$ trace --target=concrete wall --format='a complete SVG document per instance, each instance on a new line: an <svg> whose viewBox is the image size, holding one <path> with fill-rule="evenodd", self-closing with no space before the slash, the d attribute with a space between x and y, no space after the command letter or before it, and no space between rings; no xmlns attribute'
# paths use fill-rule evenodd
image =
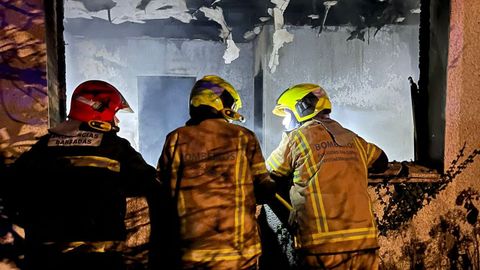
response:
<svg viewBox="0 0 480 270"><path fill-rule="evenodd" d="M252 44L238 44L241 56L230 64L225 64L222 57L226 46L220 42L197 40L181 40L144 38L120 39L89 39L82 37L66 35L66 39L67 85L67 95L69 100L73 89L81 82L88 79L102 79L110 82L120 90L134 110L138 112L138 101L137 76L192 76L198 78L208 74L216 74L230 82L239 92L242 98L244 106L240 111L247 119L245 125L252 130L253 124L253 58ZM119 113L121 131L119 135L128 139L134 147L138 147L138 127L137 114L127 114ZM171 116L159 115L157 119L151 121L168 121ZM188 102L188 100L180 100L177 102Z"/></svg>
<svg viewBox="0 0 480 270"><path fill-rule="evenodd" d="M370 40L364 42L359 40L346 41L350 28L342 27L333 32L325 31L317 38L316 30L309 27L291 27L287 30L294 34L294 40L280 49L280 63L275 73L271 74L265 66L264 80L265 138L265 154L268 155L278 143L282 129L281 120L271 113L279 94L292 85L305 82L315 83L324 87L331 98L333 108L332 117L367 140L375 143L385 150L390 159L403 160L413 159L413 125L409 83L407 79L410 75L417 81L419 72L418 65L418 26L390 26L381 29L374 38L372 30ZM271 36L272 28L265 28L263 35ZM264 44L269 38L259 44L263 49L272 47ZM263 61L269 60L265 54Z"/></svg>
<svg viewBox="0 0 480 270"><path fill-rule="evenodd" d="M446 190L444 197L447 202L452 203L455 195L470 187L477 191L480 191L480 113L480 62L480 45L478 41L480 37L480 2L473 0L451 0L452 7L450 24L447 84L445 135L445 155L444 162L445 168L449 168L452 161L456 159L460 149L465 145L464 158L476 151L477 156L473 157L473 161L462 173L454 183L450 189Z"/></svg>
<svg viewBox="0 0 480 270"><path fill-rule="evenodd" d="M445 162L445 167L450 166L450 161L454 159L459 148L466 142L469 149L480 147L480 139L479 135L480 125L480 61L480 45L478 41L480 37L480 2L473 0L461 1L463 0L454 0L451 2L452 8L450 26L450 40L448 64L446 115ZM471 176L480 176L480 164L477 164L476 169L471 172Z"/></svg>
<svg viewBox="0 0 480 270"><path fill-rule="evenodd" d="M381 255L387 269L480 269L478 240L480 236L478 231L479 221L478 216L479 202L475 199L480 193L480 139L479 135L480 125L480 72L480 45L478 41L480 37L480 2L473 0L454 0L450 2L451 10L449 15L435 13L434 24L431 28L433 32L447 32L449 37L448 52L448 63L440 61L432 62L433 69L440 70L446 64L447 76L446 101L445 112L444 163L446 178L455 171L456 175L451 182L444 182L444 187L439 194L432 198L430 203L424 200L424 206L407 225L400 230L391 232L385 237L381 238ZM432 0L431 10L448 12L443 6ZM449 29L438 27L445 24L439 18L449 19ZM438 74L430 74L430 80L438 79ZM433 33L433 37L442 35L442 33ZM437 115L438 119L442 119L444 115ZM437 49L442 44L436 44Z"/></svg>

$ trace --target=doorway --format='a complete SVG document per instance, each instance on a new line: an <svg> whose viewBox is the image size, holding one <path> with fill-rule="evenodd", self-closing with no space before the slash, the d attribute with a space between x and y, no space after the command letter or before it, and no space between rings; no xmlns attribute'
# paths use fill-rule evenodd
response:
<svg viewBox="0 0 480 270"><path fill-rule="evenodd" d="M196 77L178 76L137 76L138 83L139 103L139 149L144 158L150 165L155 166L162 151L165 139L168 134L175 129L184 125L189 118L189 94L195 82Z"/></svg>

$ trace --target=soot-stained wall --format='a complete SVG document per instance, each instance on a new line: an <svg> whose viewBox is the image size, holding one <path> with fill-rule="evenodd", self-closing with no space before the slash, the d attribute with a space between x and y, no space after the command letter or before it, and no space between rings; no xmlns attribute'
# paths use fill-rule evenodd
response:
<svg viewBox="0 0 480 270"><path fill-rule="evenodd" d="M69 101L73 89L81 82L88 79L102 79L110 82L120 90L133 108L136 114L119 113L121 131L119 135L128 139L138 150L138 101L137 76L183 76L200 78L205 75L214 74L221 76L228 81L239 91L244 105L240 112L248 119L244 125L253 130L253 66L252 43L238 44L240 51L240 57L227 66L222 57L226 46L220 42L197 40L183 40L144 38L120 39L90 39L83 37L67 35L65 36L66 42L67 84L67 97ZM169 115L159 114L153 121L170 121L176 118L176 115ZM188 98L183 97L178 99L178 103L188 103ZM183 124L189 119L182 119Z"/></svg>
<svg viewBox="0 0 480 270"><path fill-rule="evenodd" d="M346 41L349 35L350 27L339 27L334 31L324 31L320 36L316 35L317 31L308 27L289 27L288 31L294 35L294 42L285 44L280 50L280 63L275 73L270 73L264 64L264 114L265 140L264 148L267 156L279 142L282 129L281 120L271 113L277 98L285 89L292 85L306 82L318 84L325 88L331 99L333 108L331 117L368 140L375 143L385 150L390 159L403 160L413 159L413 125L409 82L408 76L418 80L418 26L389 26L381 29L374 38L372 30L369 38L365 34L366 41L354 40ZM271 47L262 43L270 43L272 28L264 28L262 34L268 37L259 38L256 54L258 67L259 62L268 63L269 54L262 51Z"/></svg>
<svg viewBox="0 0 480 270"><path fill-rule="evenodd" d="M240 92L244 105L241 111L247 118L246 126L253 129L254 120L253 79L261 64L263 75L263 134L259 134L266 157L272 151L279 141L282 128L281 120L270 114L276 99L280 93L290 85L303 82L310 82L322 85L330 95L334 106L332 116L343 124L368 140L375 142L386 151L391 159L408 160L413 159L413 127L408 76L418 79L418 26L391 26L381 29L374 38L372 32L369 40L363 42L358 40L346 41L350 29L346 27L324 32L318 37L315 30L308 27L289 27L289 31L295 35L293 42L285 45L280 51L280 64L274 74L263 63L268 63L272 27L267 26L255 42L239 44L240 57L228 65L221 59L226 45L212 41L145 38L91 39L66 34L67 90L68 98L77 84L86 79L105 79L120 89L134 109L138 113L138 101L137 76L193 76L198 78L206 74L218 74L231 82ZM120 114L121 134L138 147L138 115ZM173 119L175 115L159 115L154 121L167 121Z"/></svg>

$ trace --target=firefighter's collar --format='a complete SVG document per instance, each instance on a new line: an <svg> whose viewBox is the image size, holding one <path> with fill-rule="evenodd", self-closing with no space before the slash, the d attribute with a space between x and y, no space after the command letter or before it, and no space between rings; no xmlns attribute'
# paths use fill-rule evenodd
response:
<svg viewBox="0 0 480 270"><path fill-rule="evenodd" d="M357 135L353 132L352 131L347 129L342 126L337 122L335 120L328 118L330 119L314 119L314 121L322 125L332 137L337 144L343 146L353 141L353 140Z"/></svg>
<svg viewBox="0 0 480 270"><path fill-rule="evenodd" d="M82 122L77 120L71 119L69 119L65 121L52 128L49 129L49 132L52 133L59 135L68 136L76 136L78 132L80 126Z"/></svg>

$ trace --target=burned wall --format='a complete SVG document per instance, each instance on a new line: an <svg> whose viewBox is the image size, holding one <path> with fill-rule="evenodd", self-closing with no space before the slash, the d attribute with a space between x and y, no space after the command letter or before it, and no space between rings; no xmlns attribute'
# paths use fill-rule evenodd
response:
<svg viewBox="0 0 480 270"><path fill-rule="evenodd" d="M409 160L413 158L413 133L412 110L408 77L418 80L418 26L397 26L383 27L375 36L372 29L365 41L357 40L347 41L351 29L347 27L339 27L325 31L318 37L316 30L308 27L289 27L288 31L294 35L293 41L280 49L280 63L274 74L268 71L264 72L264 94L265 137L270 139L265 144L265 154L269 154L279 142L282 129L280 118L274 116L271 112L279 95L288 87L295 84L307 82L319 84L325 88L331 99L333 108L332 117L364 138L375 143L385 150L390 159ZM265 28L263 35L271 36L272 28ZM268 37L265 42L270 42Z"/></svg>
<svg viewBox="0 0 480 270"><path fill-rule="evenodd" d="M182 76L199 78L205 75L214 74L221 76L231 83L240 93L244 105L240 112L246 117L246 127L253 129L253 67L252 44L239 44L240 52L239 58L227 65L222 57L225 49L225 45L214 41L148 38L90 39L83 37L70 35L66 32L67 90L68 97L78 83L88 79L102 79L108 81L117 87L123 94L135 111L138 112L138 94L137 76ZM138 114L120 114L120 135L128 139L134 146L138 148ZM168 121L176 117L175 115L158 115L153 121ZM176 103L189 103L183 96Z"/></svg>

